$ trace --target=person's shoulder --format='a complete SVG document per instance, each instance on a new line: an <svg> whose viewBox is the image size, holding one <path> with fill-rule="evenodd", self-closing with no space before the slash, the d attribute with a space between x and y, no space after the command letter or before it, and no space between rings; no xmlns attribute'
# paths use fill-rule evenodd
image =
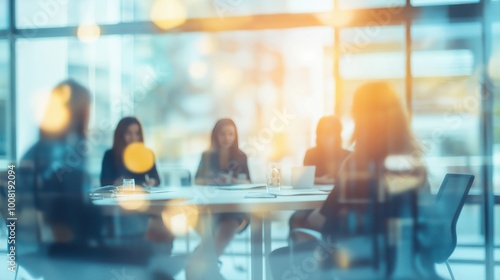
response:
<svg viewBox="0 0 500 280"><path fill-rule="evenodd" d="M247 155L240 149L239 148L236 152L236 158L245 160L247 159Z"/></svg>
<svg viewBox="0 0 500 280"><path fill-rule="evenodd" d="M106 150L103 157L105 159L114 157L113 156L113 150L111 149L107 149L109 150Z"/></svg>
<svg viewBox="0 0 500 280"><path fill-rule="evenodd" d="M321 154L321 153L320 149L316 146L311 148L306 151L305 157L315 157Z"/></svg>

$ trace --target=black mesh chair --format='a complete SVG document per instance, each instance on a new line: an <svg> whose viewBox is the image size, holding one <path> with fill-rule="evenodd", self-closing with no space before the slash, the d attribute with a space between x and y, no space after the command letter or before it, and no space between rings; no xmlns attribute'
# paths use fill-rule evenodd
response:
<svg viewBox="0 0 500 280"><path fill-rule="evenodd" d="M448 259L456 248L457 240L456 225L461 212L475 177L469 174L451 174L446 174L446 175L436 196L436 205L438 210L442 215L442 221L444 229L447 235L446 238L442 238L440 248L439 250L434 250L432 254L433 260L437 263L445 263L452 279L455 279L451 268Z"/></svg>

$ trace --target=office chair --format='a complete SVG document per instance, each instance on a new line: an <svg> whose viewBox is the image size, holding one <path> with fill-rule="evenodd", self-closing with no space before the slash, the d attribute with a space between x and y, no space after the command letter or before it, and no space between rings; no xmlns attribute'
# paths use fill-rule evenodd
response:
<svg viewBox="0 0 500 280"><path fill-rule="evenodd" d="M457 240L456 225L470 189L474 180L474 175L466 174L456 174L448 173L445 177L436 196L436 200L435 202L438 209L443 215L443 221L445 230L450 234L449 238L442 238L442 244L439 250L435 250L433 253L433 258L436 263L445 263L452 279L455 279L453 272L448 261L456 246Z"/></svg>
<svg viewBox="0 0 500 280"><path fill-rule="evenodd" d="M474 175L466 174L446 174L446 175L435 198L433 207L429 208L434 211L429 215L435 215L437 223L437 227L433 228L434 232L424 237L424 239L438 239L439 246L429 246L428 256L432 263L426 265L433 265L433 263L445 263L452 279L455 280L454 275L448 260L455 248L457 243L456 224L470 189L474 180ZM324 242L320 233L309 229L295 229L292 234L300 233L308 235L312 237L319 242ZM296 246L291 239L290 250L293 259L294 246ZM434 278L439 277L431 272L429 277ZM426 225L425 221L422 226L424 231L426 230ZM443 232L450 234L443 238Z"/></svg>

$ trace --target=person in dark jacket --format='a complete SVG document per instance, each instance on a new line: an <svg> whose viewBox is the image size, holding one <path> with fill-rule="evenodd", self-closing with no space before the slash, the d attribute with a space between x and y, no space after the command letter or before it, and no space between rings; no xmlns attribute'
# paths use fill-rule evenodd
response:
<svg viewBox="0 0 500 280"><path fill-rule="evenodd" d="M124 117L118 124L114 133L113 144L112 148L106 151L103 158L100 181L101 181L101 186L114 185L120 185L123 179L134 179L136 185L147 186L156 186L160 184L160 179L155 165L148 171L144 173L137 173L129 170L124 163L123 156L127 146L133 143L144 142L144 138L142 126L138 119L134 117Z"/></svg>
<svg viewBox="0 0 500 280"><path fill-rule="evenodd" d="M303 163L304 166L316 166L314 183L319 185L324 184L333 185L338 174L339 170L346 158L350 155L349 151L342 148L342 125L339 119L333 115L322 117L318 123L316 133L316 146L308 150L305 155ZM297 228L306 228L310 227L307 221L308 217L314 210L301 210L295 212L290 218L289 223L291 231ZM309 236L300 234L289 236L295 240L305 240L310 238Z"/></svg>
<svg viewBox="0 0 500 280"><path fill-rule="evenodd" d="M251 180L247 162L247 157L244 152L239 149L237 129L233 120L229 119L221 119L216 124L213 129L211 136L211 143L210 150L203 153L195 178L196 184L208 187L236 184L247 183ZM244 230L249 223L249 218L246 214L240 213L220 213L206 217L211 219L210 228L211 234L204 233L207 229L199 225L197 230L202 231L203 236L211 237L207 239L202 239L202 241L191 257L186 274L186 279L206 279L208 273L211 279L224 279L219 273L217 260L222 254L235 234Z"/></svg>

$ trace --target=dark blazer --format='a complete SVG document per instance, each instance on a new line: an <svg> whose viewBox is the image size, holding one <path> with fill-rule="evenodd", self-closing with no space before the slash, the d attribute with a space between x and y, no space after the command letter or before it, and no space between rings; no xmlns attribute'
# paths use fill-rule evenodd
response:
<svg viewBox="0 0 500 280"><path fill-rule="evenodd" d="M323 151L317 147L314 147L306 151L303 164L305 166L316 166L315 177L320 177L326 175L327 172L326 167L326 161L331 160L336 162L337 169L334 174L337 174L341 166L344 161L351 153L351 152L347 150L341 149L336 157L332 159L326 159Z"/></svg>
<svg viewBox="0 0 500 280"><path fill-rule="evenodd" d="M251 180L248 167L247 161L247 157L243 151L239 150L236 154L231 155L231 156L226 167L221 168L219 164L219 153L215 151L205 151L202 155L198 169L195 178L200 179L208 180L212 184L217 184L217 179L219 175L223 173L228 174L232 173L233 178L237 178L239 174L245 174L248 180Z"/></svg>
<svg viewBox="0 0 500 280"><path fill-rule="evenodd" d="M100 178L101 186L113 185L115 180L119 178L123 178L134 179L136 185L145 185L146 181L146 175L148 175L150 179L155 179L158 186L160 183L160 179L155 165L147 172L142 174L134 173L126 169L122 162L116 163L113 155L113 151L114 150L110 149L105 152L102 163L101 176Z"/></svg>

